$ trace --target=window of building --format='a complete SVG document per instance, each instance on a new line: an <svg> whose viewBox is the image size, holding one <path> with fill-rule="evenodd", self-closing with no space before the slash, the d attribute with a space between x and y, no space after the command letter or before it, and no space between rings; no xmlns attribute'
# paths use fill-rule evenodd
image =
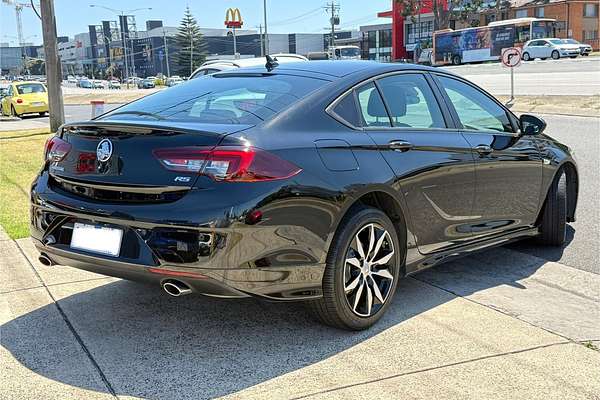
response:
<svg viewBox="0 0 600 400"><path fill-rule="evenodd" d="M524 18L528 16L528 10L526 9L522 9L520 10L516 10L515 18Z"/></svg>
<svg viewBox="0 0 600 400"><path fill-rule="evenodd" d="M585 4L583 10L583 16L586 17L598 17L599 13L598 11L599 9L599 5L597 4Z"/></svg>
<svg viewBox="0 0 600 400"><path fill-rule="evenodd" d="M377 46L377 31L369 31L368 34L368 47L371 48L376 48Z"/></svg>
<svg viewBox="0 0 600 400"><path fill-rule="evenodd" d="M392 31L393 30L389 29L387 30L383 30L379 31L379 47L383 48L388 47L392 47Z"/></svg>
<svg viewBox="0 0 600 400"><path fill-rule="evenodd" d="M535 9L535 16L538 18L543 18L544 16L544 7L539 7Z"/></svg>
<svg viewBox="0 0 600 400"><path fill-rule="evenodd" d="M582 36L584 40L594 40L598 39L598 32L597 30L593 30L591 31L583 31L583 35Z"/></svg>

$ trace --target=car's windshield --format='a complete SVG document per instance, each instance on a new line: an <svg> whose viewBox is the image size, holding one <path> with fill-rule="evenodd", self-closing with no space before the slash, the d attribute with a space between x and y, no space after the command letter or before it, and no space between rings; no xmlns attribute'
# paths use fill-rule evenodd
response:
<svg viewBox="0 0 600 400"><path fill-rule="evenodd" d="M563 39L563 43L570 44L579 44L576 40L572 39Z"/></svg>
<svg viewBox="0 0 600 400"><path fill-rule="evenodd" d="M563 41L558 39L557 39L550 40L551 43L559 45L564 43L563 42Z"/></svg>
<svg viewBox="0 0 600 400"><path fill-rule="evenodd" d="M356 48L342 48L341 51L341 56L344 57L355 57L360 56L360 49Z"/></svg>
<svg viewBox="0 0 600 400"><path fill-rule="evenodd" d="M268 119L294 102L325 84L325 80L288 75L224 74L217 74L196 79L185 85L179 85L133 102L101 117L101 119L125 119L129 120L154 119L189 122L233 124L255 124Z"/></svg>
<svg viewBox="0 0 600 400"><path fill-rule="evenodd" d="M20 94L21 95L33 93L42 93L46 92L46 91L45 87L41 84L35 83L30 83L28 84L20 84L16 86L19 95Z"/></svg>

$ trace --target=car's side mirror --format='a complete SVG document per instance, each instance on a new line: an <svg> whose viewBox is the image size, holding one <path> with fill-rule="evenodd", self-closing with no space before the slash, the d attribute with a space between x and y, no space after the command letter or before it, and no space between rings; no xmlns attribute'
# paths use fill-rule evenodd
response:
<svg viewBox="0 0 600 400"><path fill-rule="evenodd" d="M547 125L544 120L536 116L528 114L522 114L520 117L520 123L521 133L524 135L537 135L543 133Z"/></svg>

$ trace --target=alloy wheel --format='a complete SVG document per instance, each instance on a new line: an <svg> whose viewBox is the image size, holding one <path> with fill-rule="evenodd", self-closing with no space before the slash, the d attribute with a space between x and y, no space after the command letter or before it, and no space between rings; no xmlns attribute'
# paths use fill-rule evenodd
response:
<svg viewBox="0 0 600 400"><path fill-rule="evenodd" d="M394 277L395 259L395 252L392 239L388 231L376 223L369 223L358 231L350 244L346 254L344 269L344 290L347 302L351 310L357 315L363 317L369 317L377 313L387 300L390 294Z"/></svg>

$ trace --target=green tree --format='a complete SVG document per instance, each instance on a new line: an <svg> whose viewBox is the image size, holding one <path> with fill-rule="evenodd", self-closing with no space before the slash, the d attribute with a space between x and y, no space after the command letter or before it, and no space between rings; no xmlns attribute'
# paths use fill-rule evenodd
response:
<svg viewBox="0 0 600 400"><path fill-rule="evenodd" d="M200 32L200 28L196 20L191 13L189 7L186 7L184 15L177 32L175 39L175 44L177 51L174 57L175 64L178 74L185 76L191 75L191 73L205 61L206 55L206 45L203 36Z"/></svg>
<svg viewBox="0 0 600 400"><path fill-rule="evenodd" d="M475 25L475 19L478 19L478 13L483 3L483 0L394 0L401 4L402 14L405 17L409 17L413 23L416 22L416 17L420 12L421 9L428 9L433 13L434 21L434 29L439 30L449 28L451 20L456 20L464 23L467 22L471 25Z"/></svg>

